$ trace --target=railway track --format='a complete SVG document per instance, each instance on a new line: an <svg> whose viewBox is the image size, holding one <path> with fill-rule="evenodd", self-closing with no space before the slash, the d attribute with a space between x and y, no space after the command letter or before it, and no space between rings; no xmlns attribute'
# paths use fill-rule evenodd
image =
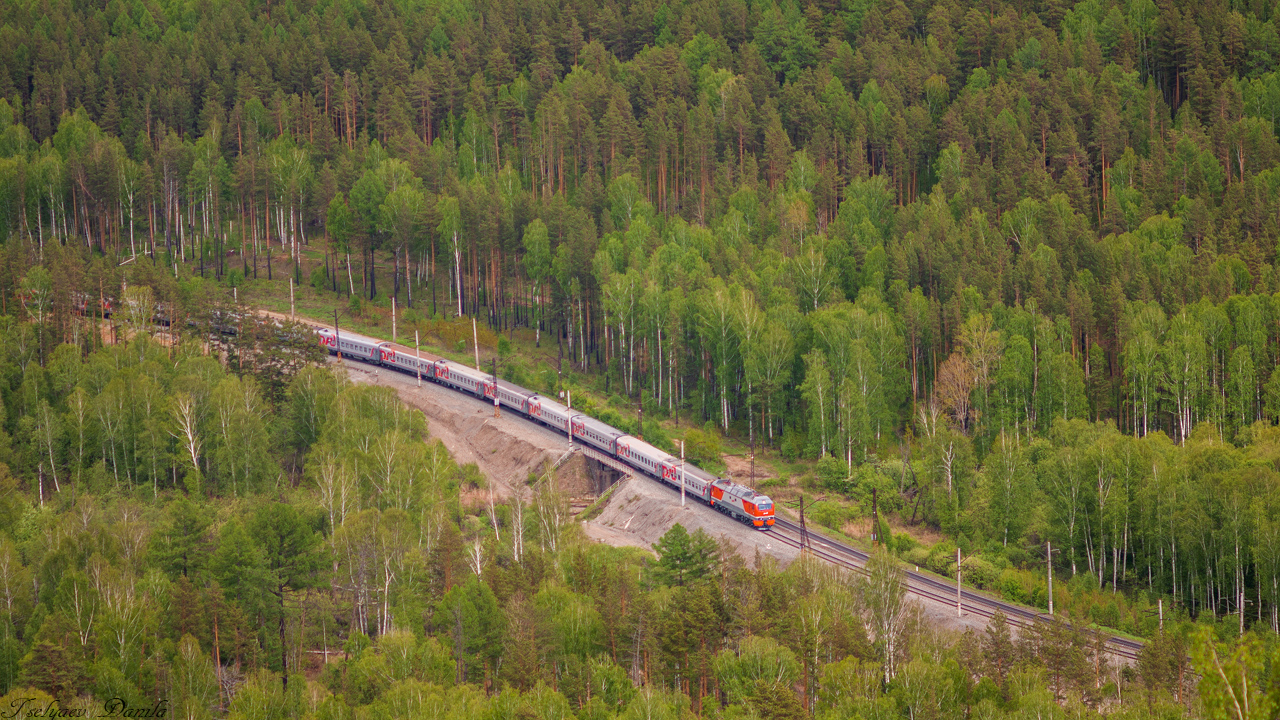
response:
<svg viewBox="0 0 1280 720"><path fill-rule="evenodd" d="M963 611L988 619L998 610L1005 615L1009 623L1021 629L1033 623L1047 621L1048 617L1022 606L994 599L962 589L961 604ZM809 550L815 557L858 573L865 574L865 564L869 557L867 553L837 540L809 531ZM911 594L948 605L954 605L956 601L955 589L953 585L924 573L906 570L908 589ZM800 525L777 516L771 534L784 544L798 548L802 547ZM1123 637L1111 636L1106 642L1114 655L1134 661L1144 643ZM579 443L575 446L589 456L633 476L641 473ZM298 320L314 327L331 327L326 324L303 318ZM412 349L397 343L396 347L404 352L416 352ZM420 353L423 358L438 359L433 353ZM266 313L283 317L283 314Z"/></svg>
<svg viewBox="0 0 1280 720"><path fill-rule="evenodd" d="M1004 614L1010 624L1022 630L1034 623L1049 621L1048 617L1034 610L961 589L961 606L964 611L980 617L991 618L997 610ZM865 565L869 557L867 552L809 530L808 535L808 551L818 558L860 574L866 574ZM908 591L913 595L952 606L956 604L956 594L954 585L921 572L906 570ZM802 548L802 531L797 523L778 517L773 528L773 536L783 543L796 548ZM1139 641L1117 636L1111 636L1107 638L1107 647L1112 654L1133 661L1144 644Z"/></svg>

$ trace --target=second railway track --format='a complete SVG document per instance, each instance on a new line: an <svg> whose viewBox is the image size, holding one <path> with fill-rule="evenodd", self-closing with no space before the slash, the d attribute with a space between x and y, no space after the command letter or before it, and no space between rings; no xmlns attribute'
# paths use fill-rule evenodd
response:
<svg viewBox="0 0 1280 720"><path fill-rule="evenodd" d="M989 619L998 611L1004 614L1009 623L1020 629L1026 628L1036 622L1046 622L1050 619L1037 611L961 589L961 606L963 611ZM860 574L866 574L865 565L870 556L866 552L809 530L807 551L817 558ZM956 603L955 586L924 573L904 569L907 580L908 592L913 595L954 607ZM803 549L802 528L796 523L777 517L772 533L779 541L792 547ZM1114 655L1130 660L1136 660L1138 652L1143 646L1142 642L1119 636L1107 636L1108 650Z"/></svg>

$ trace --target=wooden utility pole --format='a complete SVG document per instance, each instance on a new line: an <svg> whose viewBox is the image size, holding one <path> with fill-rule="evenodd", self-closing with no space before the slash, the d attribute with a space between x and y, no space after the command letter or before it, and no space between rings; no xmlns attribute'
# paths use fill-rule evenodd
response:
<svg viewBox="0 0 1280 720"><path fill-rule="evenodd" d="M478 351L478 337L475 318L472 316L473 334L473 345L475 361L475 366L478 372L482 372L479 362Z"/></svg>
<svg viewBox="0 0 1280 720"><path fill-rule="evenodd" d="M957 617L962 617L962 597L961 574L961 565L962 561L960 548L957 548L957 593L956 597Z"/></svg>
<svg viewBox="0 0 1280 720"><path fill-rule="evenodd" d="M498 390L497 363L497 359L495 355L492 362L493 401L494 405L494 415L495 419L500 417Z"/></svg>
<svg viewBox="0 0 1280 720"><path fill-rule="evenodd" d="M397 312L397 307L396 298L394 295L391 300L391 316L392 324L393 342L397 341L397 322L396 318Z"/></svg>
<svg viewBox="0 0 1280 720"><path fill-rule="evenodd" d="M417 386L421 387L422 374L421 373L421 358L419 338L419 331L415 329L415 351L417 359Z"/></svg>

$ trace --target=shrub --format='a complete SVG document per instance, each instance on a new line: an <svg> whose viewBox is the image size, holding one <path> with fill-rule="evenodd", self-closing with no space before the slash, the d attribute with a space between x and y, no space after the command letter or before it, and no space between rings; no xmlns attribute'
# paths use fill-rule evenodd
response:
<svg viewBox="0 0 1280 720"><path fill-rule="evenodd" d="M841 529L845 523L858 517L856 511L831 501L820 501L806 506L806 513L812 521L829 528L837 530Z"/></svg>
<svg viewBox="0 0 1280 720"><path fill-rule="evenodd" d="M1047 598L1044 580L1037 574L1029 571L1012 568L1007 568L1000 572L997 581L997 588L1003 598L1012 602L1042 606L1047 606Z"/></svg>
<svg viewBox="0 0 1280 720"><path fill-rule="evenodd" d="M595 410L589 397L584 395L578 407L581 411L590 415L603 422L628 434L634 434L635 423L634 416L625 419L620 413L611 407L606 407Z"/></svg>
<svg viewBox="0 0 1280 720"><path fill-rule="evenodd" d="M999 583L999 591L1002 598L1008 601L1023 604L1027 604L1030 600L1029 594L1026 591L1016 571L1007 570L1000 574Z"/></svg>
<svg viewBox="0 0 1280 720"><path fill-rule="evenodd" d="M664 451L670 453L675 449L672 442L669 437L656 421L646 419L643 424L643 439L647 442Z"/></svg>
<svg viewBox="0 0 1280 720"><path fill-rule="evenodd" d="M1098 624L1110 628L1121 628L1121 611L1114 599L1113 601L1095 606L1091 614L1091 619Z"/></svg>
<svg viewBox="0 0 1280 720"><path fill-rule="evenodd" d="M931 548L927 562L929 569L937 573L948 576L954 575L954 569L956 550L956 546L949 541L942 541Z"/></svg>
<svg viewBox="0 0 1280 720"><path fill-rule="evenodd" d="M917 540L907 532L893 534L892 541L894 550L900 555L908 553L920 548Z"/></svg>
<svg viewBox="0 0 1280 720"><path fill-rule="evenodd" d="M691 429L685 435L685 450L686 458L691 462L709 470L723 468L723 463L721 459L722 448L719 435L714 431L709 433L701 430Z"/></svg>
<svg viewBox="0 0 1280 720"><path fill-rule="evenodd" d="M461 476L460 483L463 486L469 486L476 489L485 489L488 484L486 476L480 471L477 464L473 463L469 463L458 467Z"/></svg>
<svg viewBox="0 0 1280 720"><path fill-rule="evenodd" d="M1004 556L1013 566L1022 567L1038 560L1024 548L1018 545L1010 544L1004 548ZM1043 557L1039 559L1042 561Z"/></svg>
<svg viewBox="0 0 1280 720"><path fill-rule="evenodd" d="M982 589L992 589L996 586L999 573L992 564L980 556L973 556L963 561L963 582Z"/></svg>
<svg viewBox="0 0 1280 720"><path fill-rule="evenodd" d="M927 548L919 547L908 549L903 555L905 562L917 566L923 566L927 567L929 563L929 552Z"/></svg>
<svg viewBox="0 0 1280 720"><path fill-rule="evenodd" d="M849 475L846 464L843 460L827 455L818 460L816 472L821 487L827 489L847 494L852 487L852 480Z"/></svg>
<svg viewBox="0 0 1280 720"><path fill-rule="evenodd" d="M646 415L655 415L664 411L664 406L658 402L658 399L649 392L645 390L641 390L642 406Z"/></svg>
<svg viewBox="0 0 1280 720"><path fill-rule="evenodd" d="M784 431L780 447L780 452L783 458L790 462L799 458L803 452L807 443L807 437L793 426L788 426Z"/></svg>
<svg viewBox="0 0 1280 720"><path fill-rule="evenodd" d="M508 364L502 368L501 375L504 380L520 385L526 385L526 374L521 366L514 364Z"/></svg>

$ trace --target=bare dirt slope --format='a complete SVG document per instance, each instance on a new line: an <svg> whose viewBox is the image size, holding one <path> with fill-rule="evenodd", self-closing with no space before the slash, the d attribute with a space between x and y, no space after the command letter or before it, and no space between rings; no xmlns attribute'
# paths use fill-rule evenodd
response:
<svg viewBox="0 0 1280 720"><path fill-rule="evenodd" d="M558 465L570 451L568 439L549 429L529 422L509 413L494 417L493 404L426 381L420 385L415 377L394 370L382 369L348 358L341 363L352 382L381 385L394 388L405 403L425 413L430 435L441 440L459 465L474 463L491 483L495 499L502 500L516 493L526 497L529 474L541 474L547 464ZM578 487L590 486L581 462L566 462L556 471L557 483L572 495ZM306 318L296 318L299 322L316 327L330 327ZM264 315L282 320L290 317L282 313L262 311ZM413 353L414 349L398 345L400 352ZM337 359L330 355L328 362L338 364ZM433 357L428 353L422 353L422 357Z"/></svg>
<svg viewBox="0 0 1280 720"><path fill-rule="evenodd" d="M506 498L517 492L525 496L529 474L541 474L547 462L554 465L569 452L568 440L547 428L534 424L506 411L495 419L493 404L426 381L419 387L414 377L391 370L381 369L345 359L348 378L353 382L383 385L395 389L403 401L425 414L430 435L441 440L459 464L475 463L492 485L498 499ZM583 485L581 463L566 463L562 469L567 472L561 483L574 486Z"/></svg>
<svg viewBox="0 0 1280 720"><path fill-rule="evenodd" d="M416 378L395 371L380 369L353 360L343 361L350 381L393 387L407 404L425 413L430 435L441 440L459 464L475 463L493 485L497 498L509 497L513 492L527 493L526 481L531 473L541 473L546 464L565 460L556 473L558 486L569 495L583 494L589 486L580 453L570 454L568 439L508 412L494 419L492 404L426 381L418 388ZM679 494L649 479L632 478L621 481L599 516L583 525L588 536L607 544L648 548L679 521L691 532L701 528L718 541L725 537L749 563L757 550L789 564L798 555L793 548L772 540L768 533L757 531L691 500L681 509Z"/></svg>

